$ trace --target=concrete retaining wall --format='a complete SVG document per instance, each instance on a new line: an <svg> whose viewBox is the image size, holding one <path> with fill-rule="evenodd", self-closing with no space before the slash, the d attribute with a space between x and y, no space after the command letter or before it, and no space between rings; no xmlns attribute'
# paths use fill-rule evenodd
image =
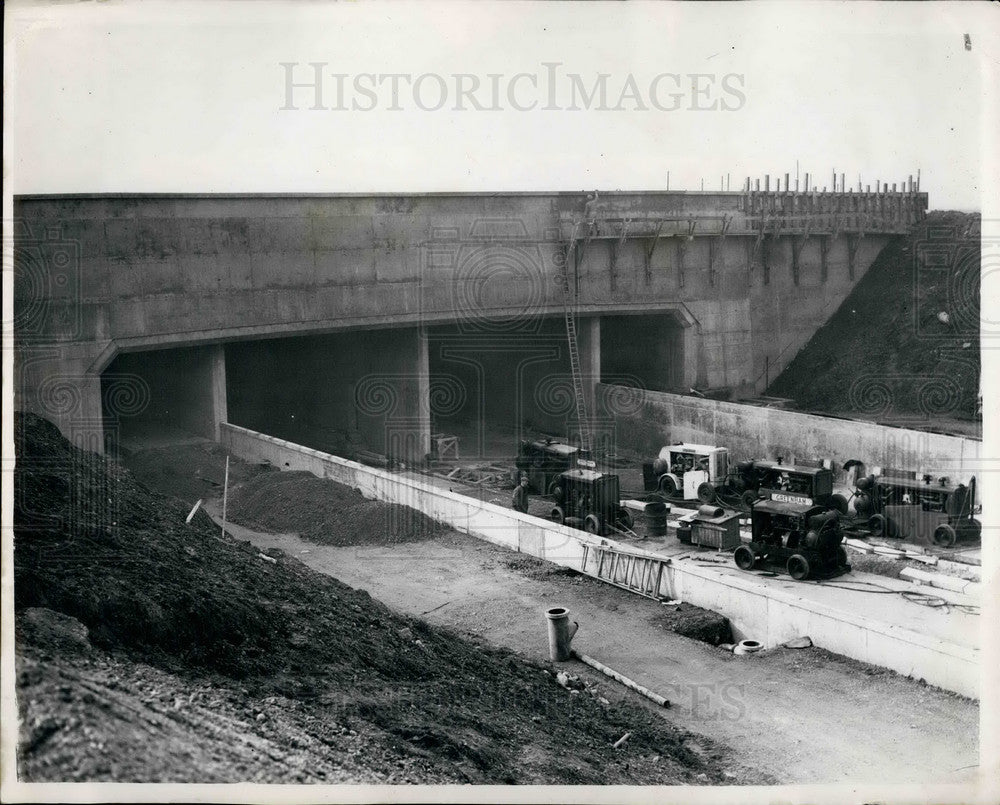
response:
<svg viewBox="0 0 1000 805"><path fill-rule="evenodd" d="M729 618L737 636L751 635L770 647L796 636L809 635L815 644L831 651L888 668L968 696L978 698L979 682L978 650L923 635L912 630L835 609L780 590L765 587L750 576L731 576L709 567L673 561L661 580L660 594L715 611ZM610 545L641 556L663 557L497 506L453 493L416 478L387 472L226 423L222 428L223 442L233 454L249 462L266 461L284 470L303 470L359 489L366 497L410 506L464 533L581 571L585 546Z"/></svg>
<svg viewBox="0 0 1000 805"><path fill-rule="evenodd" d="M840 466L849 459L862 460L869 469L876 466L922 471L963 481L980 471L981 441L973 438L944 435L859 421L833 418L785 410L599 384L596 391L600 406L614 420L618 447L635 450L644 455L655 456L663 445L679 441L726 446L735 460L782 457L790 464L795 459L832 459Z"/></svg>

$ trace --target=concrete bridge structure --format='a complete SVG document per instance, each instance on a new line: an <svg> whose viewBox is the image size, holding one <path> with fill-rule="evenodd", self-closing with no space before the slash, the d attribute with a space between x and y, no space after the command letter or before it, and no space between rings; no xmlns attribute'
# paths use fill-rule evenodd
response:
<svg viewBox="0 0 1000 805"><path fill-rule="evenodd" d="M833 313L890 239L904 233L926 213L927 195L909 186L902 192L796 192L749 189L738 192L497 193L393 195L172 195L22 196L15 199L15 405L50 418L79 445L98 451L139 427L165 425L217 439L223 421L282 435L301 425L330 437L321 447L336 452L350 447L414 458L430 450L432 433L478 422L478 449L487 449L489 428L565 431L573 412L564 313L568 304L577 324L582 372L589 396L599 381L669 392L730 388L737 396L759 394ZM561 271L568 272L570 294L564 294Z"/></svg>

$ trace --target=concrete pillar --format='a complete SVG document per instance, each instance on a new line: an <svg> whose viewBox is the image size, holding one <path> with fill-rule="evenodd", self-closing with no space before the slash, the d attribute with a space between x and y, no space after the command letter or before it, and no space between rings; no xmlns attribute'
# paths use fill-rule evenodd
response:
<svg viewBox="0 0 1000 805"><path fill-rule="evenodd" d="M430 379L429 356L429 344L426 331L419 329L415 330L417 346L416 358L417 376L417 415L418 419L417 430L417 437L420 455L415 458L421 458L430 452L431 423L430 410Z"/></svg>
<svg viewBox="0 0 1000 805"><path fill-rule="evenodd" d="M100 375L87 370L94 358L93 351L74 345L70 345L58 351L46 348L18 350L15 354L15 383L14 406L16 410L34 413L54 423L63 435L79 448L103 454L105 450L105 434Z"/></svg>
<svg viewBox="0 0 1000 805"><path fill-rule="evenodd" d="M221 440L221 424L228 420L226 377L225 349L223 344L210 346L208 355L209 371L210 408L212 439L217 442Z"/></svg>
<svg viewBox="0 0 1000 805"><path fill-rule="evenodd" d="M227 421L227 403L225 349L221 343L207 346L171 351L147 353L141 358L136 370L141 374L148 372L146 377L154 397L169 408L174 425L216 441L220 440L221 423Z"/></svg>
<svg viewBox="0 0 1000 805"><path fill-rule="evenodd" d="M589 415L593 417L596 410L595 388L601 377L601 320L599 316L592 316L579 319L577 328L579 353L584 393Z"/></svg>
<svg viewBox="0 0 1000 805"><path fill-rule="evenodd" d="M106 437L102 409L102 394L100 377L92 374L81 374L74 383L80 396L79 407L67 417L62 415L54 418L48 413L42 414L55 421L62 432L78 448L104 455Z"/></svg>
<svg viewBox="0 0 1000 805"><path fill-rule="evenodd" d="M394 389L392 395L397 401L393 407L376 415L375 419L384 434L382 447L373 446L393 459L409 463L421 462L430 450L431 380L430 376L428 343L418 327L385 331L376 338L378 347L365 356L370 361L368 378ZM370 336L367 343L372 344L373 340Z"/></svg>

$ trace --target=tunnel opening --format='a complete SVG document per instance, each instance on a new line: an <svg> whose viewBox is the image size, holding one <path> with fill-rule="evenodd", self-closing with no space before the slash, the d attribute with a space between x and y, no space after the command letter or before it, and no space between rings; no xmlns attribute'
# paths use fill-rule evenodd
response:
<svg viewBox="0 0 1000 805"><path fill-rule="evenodd" d="M223 354L220 345L205 346L118 354L101 376L101 389L106 448L142 449L202 439L218 440L218 424L226 419Z"/></svg>
<svg viewBox="0 0 1000 805"><path fill-rule="evenodd" d="M119 354L101 377L106 431L123 445L142 448L192 439L220 439L220 423L228 422L330 453L364 461L374 459L418 463L437 453L438 437L455 437L455 456L463 459L513 459L521 440L548 437L573 443L577 436L577 409L564 317L551 315L507 332L471 328L460 323L285 337ZM581 378L590 417L599 416L591 391L596 381L670 391L683 385L684 329L671 314L578 317L576 325Z"/></svg>
<svg viewBox="0 0 1000 805"><path fill-rule="evenodd" d="M684 365L685 361L684 328L673 314L654 314L606 316L601 317L600 339L601 363L601 382L668 392L684 391Z"/></svg>
<svg viewBox="0 0 1000 805"><path fill-rule="evenodd" d="M576 421L576 408L565 321L559 316L533 320L530 327L505 333L481 333L456 323L431 327L427 331L430 380L432 432L458 436L464 456L511 460L521 439L547 437L571 441ZM582 377L588 384L596 381L599 375L597 348L599 320L595 317L580 318L577 325Z"/></svg>
<svg viewBox="0 0 1000 805"><path fill-rule="evenodd" d="M429 449L427 414L427 375L422 341L417 328L398 328L237 342L226 344L227 392L230 422L313 448L351 458L391 457L403 461L421 461Z"/></svg>

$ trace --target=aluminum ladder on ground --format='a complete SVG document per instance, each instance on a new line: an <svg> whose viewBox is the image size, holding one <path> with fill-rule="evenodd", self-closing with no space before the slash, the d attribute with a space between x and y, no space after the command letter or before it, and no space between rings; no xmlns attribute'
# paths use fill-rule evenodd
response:
<svg viewBox="0 0 1000 805"><path fill-rule="evenodd" d="M660 588L665 566L670 564L670 559L666 557L660 558L629 552L616 547L584 545L584 551L581 569L584 574L613 585L656 600L663 599Z"/></svg>
<svg viewBox="0 0 1000 805"><path fill-rule="evenodd" d="M580 446L582 450L589 451L591 447L590 429L579 354L573 295L569 280L569 264L571 255L575 257L576 246L575 227L574 235L566 252L566 258L561 268L560 275L563 296L564 316L577 416L580 433Z"/></svg>

